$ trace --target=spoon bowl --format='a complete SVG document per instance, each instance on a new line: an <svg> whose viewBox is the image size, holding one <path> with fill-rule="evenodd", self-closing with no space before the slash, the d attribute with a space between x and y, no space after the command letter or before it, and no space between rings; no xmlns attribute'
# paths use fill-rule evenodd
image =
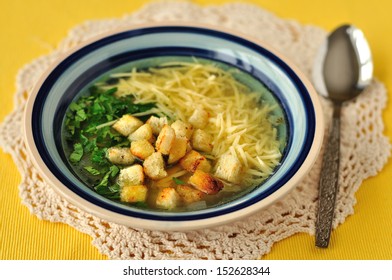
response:
<svg viewBox="0 0 392 280"><path fill-rule="evenodd" d="M319 206L318 215L316 223L316 247L327 248L329 243L335 206L336 195L338 191L339 160L340 154L340 122L341 106L343 102L351 100L359 95L371 82L373 73L373 65L371 53L369 45L362 31L352 25L342 25L333 31L328 37L325 44L320 50L318 62L318 67L314 67L313 78L318 93L333 102L333 118L329 133L329 138L326 146L320 178L319 189Z"/></svg>
<svg viewBox="0 0 392 280"><path fill-rule="evenodd" d="M313 74L313 78L317 91L323 96L336 103L341 103L353 99L363 91L371 82L373 75L373 63L370 48L364 35L361 30L352 25L342 25L333 31L328 37L324 45L319 52L319 59L317 59L317 65Z"/></svg>

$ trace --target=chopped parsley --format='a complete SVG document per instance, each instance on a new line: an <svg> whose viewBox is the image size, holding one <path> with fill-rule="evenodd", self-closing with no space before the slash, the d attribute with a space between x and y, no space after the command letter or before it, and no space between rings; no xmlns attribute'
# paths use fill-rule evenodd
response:
<svg viewBox="0 0 392 280"><path fill-rule="evenodd" d="M78 163L81 159L82 158L84 153L83 151L83 147L81 143L75 143L74 145L74 149L69 158L72 163Z"/></svg>
<svg viewBox="0 0 392 280"><path fill-rule="evenodd" d="M178 185L183 185L187 184L183 181L175 177L172 178L174 182Z"/></svg>
<svg viewBox="0 0 392 280"><path fill-rule="evenodd" d="M90 178L92 182L96 182L90 186L100 194L111 199L119 199L120 187L116 182L116 177L120 170L121 166L116 166L109 161L106 156L107 148L115 146L129 146L129 140L119 133L111 128L112 124L123 115L144 112L155 107L155 103L137 104L133 103L133 96L116 97L117 88L115 87L107 90L103 90L96 86L92 86L89 90L88 94L71 103L67 112L64 125L64 134L66 142L70 146L68 157L70 163L77 168L74 170L83 170L82 174Z"/></svg>
<svg viewBox="0 0 392 280"><path fill-rule="evenodd" d="M91 166L85 166L84 169L88 172L93 175L97 175L101 174L100 171Z"/></svg>

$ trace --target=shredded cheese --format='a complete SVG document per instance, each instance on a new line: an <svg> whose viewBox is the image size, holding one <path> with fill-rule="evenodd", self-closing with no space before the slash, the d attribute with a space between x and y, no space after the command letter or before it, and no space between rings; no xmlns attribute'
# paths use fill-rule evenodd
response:
<svg viewBox="0 0 392 280"><path fill-rule="evenodd" d="M167 116L173 121L177 119L187 122L194 110L196 104L208 112L209 120L204 130L214 137L212 151L207 158L214 159L219 159L222 154L229 153L236 157L242 163L244 178L241 184L248 186L260 183L269 176L281 159L278 140L276 136L276 130L268 120L268 116L273 108L262 103L260 94L253 92L247 87L239 82L229 73L212 64L204 64L196 62L180 62L166 63L160 66L141 71L135 68L129 73L118 73L111 75L118 79L116 96L133 95L136 103L143 103L156 102L157 108L150 111L161 116Z"/></svg>

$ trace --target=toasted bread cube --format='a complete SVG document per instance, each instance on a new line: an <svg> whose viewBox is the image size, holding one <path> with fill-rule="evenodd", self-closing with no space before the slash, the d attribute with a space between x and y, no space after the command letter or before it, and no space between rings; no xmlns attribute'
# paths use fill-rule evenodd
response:
<svg viewBox="0 0 392 280"><path fill-rule="evenodd" d="M120 170L120 173L118 179L118 184L123 187L123 186L136 185L142 185L144 181L144 175L143 168L140 164L135 164L133 165Z"/></svg>
<svg viewBox="0 0 392 280"><path fill-rule="evenodd" d="M177 185L176 188L177 193L178 193L182 200L185 204L190 204L201 200L205 197L205 193L202 192L188 185Z"/></svg>
<svg viewBox="0 0 392 280"><path fill-rule="evenodd" d="M114 164L125 165L130 165L134 163L135 159L135 158L129 149L130 148L124 147L112 147L107 150L106 156L110 162Z"/></svg>
<svg viewBox="0 0 392 280"><path fill-rule="evenodd" d="M183 137L179 137L177 136L170 150L168 160L168 164L171 164L176 162L182 158L183 157L184 157L187 151L187 146L189 142L189 141L187 138Z"/></svg>
<svg viewBox="0 0 392 280"><path fill-rule="evenodd" d="M195 187L197 189L207 194L215 194L222 190L224 186L222 182L219 180L215 178L210 174L200 170L196 170L194 174L189 178L188 183Z"/></svg>
<svg viewBox="0 0 392 280"><path fill-rule="evenodd" d="M166 187L159 191L159 192L156 199L156 205L158 208L165 209L169 210L174 208L179 204L181 199L180 197L174 188L170 187Z"/></svg>
<svg viewBox="0 0 392 280"><path fill-rule="evenodd" d="M164 161L161 153L159 152L155 152L150 155L150 156L146 158L143 164L145 174L152 179L155 180L161 179L167 176L167 171L166 173Z"/></svg>
<svg viewBox="0 0 392 280"><path fill-rule="evenodd" d="M233 183L237 183L240 181L242 169L242 165L238 158L236 156L226 153L221 156L217 163L215 167L215 176L222 179Z"/></svg>
<svg viewBox="0 0 392 280"><path fill-rule="evenodd" d="M207 159L202 155L196 151L192 150L186 154L179 162L182 168L190 172L194 172L199 169L200 170L202 170L206 172L210 172L211 168L211 166Z"/></svg>
<svg viewBox="0 0 392 280"><path fill-rule="evenodd" d="M213 137L208 133L203 130L199 129L196 129L193 134L192 136L191 143L192 147L196 150L209 153L212 151L213 145L212 146Z"/></svg>
<svg viewBox="0 0 392 280"><path fill-rule="evenodd" d="M130 153L131 151L132 155L138 157L138 158L143 160L150 156L151 154L155 152L155 150L151 143L145 139L141 139L143 140L138 140L131 142Z"/></svg>
<svg viewBox="0 0 392 280"><path fill-rule="evenodd" d="M157 136L160 132L162 129L164 125L168 124L168 121L166 117L161 117L159 118L155 116L152 116L145 122L151 126L153 134Z"/></svg>
<svg viewBox="0 0 392 280"><path fill-rule="evenodd" d="M189 123L195 128L203 129L208 123L209 115L209 113L205 110L202 108L197 108L193 113L189 119Z"/></svg>
<svg viewBox="0 0 392 280"><path fill-rule="evenodd" d="M141 202L145 202L147 197L148 188L144 185L126 185L128 186L123 186L121 190L120 197L121 201L130 203Z"/></svg>
<svg viewBox="0 0 392 280"><path fill-rule="evenodd" d="M193 127L191 124L187 123L184 122L180 120L176 120L175 122L171 124L171 127L174 129L176 136L181 137L185 137L190 140L193 132Z"/></svg>
<svg viewBox="0 0 392 280"><path fill-rule="evenodd" d="M113 128L121 134L125 136L128 136L141 126L144 125L142 121L132 116L132 115L127 114L122 116L119 120L112 125Z"/></svg>
<svg viewBox="0 0 392 280"><path fill-rule="evenodd" d="M159 134L155 144L156 146L156 150L161 153L165 155L168 155L176 137L174 129L172 128L168 125L164 125L164 126Z"/></svg>
<svg viewBox="0 0 392 280"><path fill-rule="evenodd" d="M148 140L152 139L153 135L151 126L148 124L144 124L141 126L135 131L129 135L128 139L132 142L132 141L141 140L143 139Z"/></svg>

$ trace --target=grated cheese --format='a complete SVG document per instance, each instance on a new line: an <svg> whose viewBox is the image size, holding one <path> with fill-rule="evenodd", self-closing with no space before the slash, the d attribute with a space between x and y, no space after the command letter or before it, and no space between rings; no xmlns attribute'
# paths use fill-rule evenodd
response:
<svg viewBox="0 0 392 280"><path fill-rule="evenodd" d="M219 159L222 154L229 153L236 157L242 163L244 178L242 184L255 185L266 179L271 173L281 158L276 130L268 120L268 115L274 107L262 104L260 94L252 92L247 87L236 80L229 71L225 71L212 64L201 64L195 58L195 62L178 62L164 63L160 67L150 68L145 71L134 69L128 73L116 73L111 76L119 79L116 96L133 95L136 103L143 103L156 102L157 108L150 111L160 116L166 116L172 121L179 119L187 123L196 105L201 107L209 113L209 121L204 130L214 137L212 153L207 158L214 159Z"/></svg>

